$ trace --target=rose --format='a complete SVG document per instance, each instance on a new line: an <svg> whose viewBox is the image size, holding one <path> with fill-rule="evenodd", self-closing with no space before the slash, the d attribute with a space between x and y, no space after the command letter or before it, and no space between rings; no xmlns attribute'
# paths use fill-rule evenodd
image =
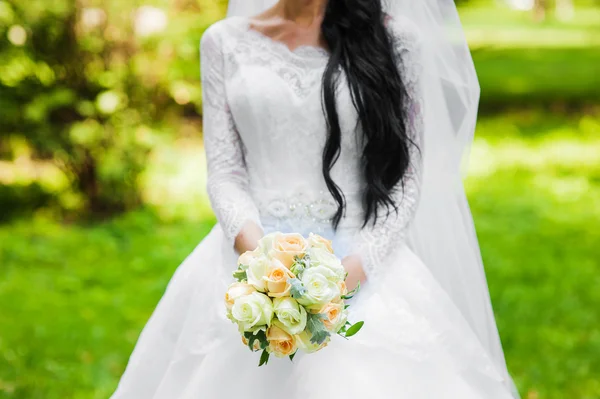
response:
<svg viewBox="0 0 600 399"><path fill-rule="evenodd" d="M320 309L318 313L322 314L325 316L322 321L325 327L328 331L336 333L343 327L347 320L347 313L344 309L343 304L337 303L329 303Z"/></svg>
<svg viewBox="0 0 600 399"><path fill-rule="evenodd" d="M295 336L292 335L285 331L281 323L274 319L273 325L267 330L267 339L269 343L268 351L278 357L283 357L293 355L298 349Z"/></svg>
<svg viewBox="0 0 600 399"><path fill-rule="evenodd" d="M307 321L307 313L303 306L300 306L296 300L290 297L283 298L276 298L273 300L274 308L274 312L283 329L290 334L294 335L300 333L305 329Z"/></svg>
<svg viewBox="0 0 600 399"><path fill-rule="evenodd" d="M295 275L288 269L277 259L272 259L267 273L263 278L266 284L268 295L272 297L280 297L289 295L291 288L289 281L290 278L295 278Z"/></svg>
<svg viewBox="0 0 600 399"><path fill-rule="evenodd" d="M312 248L317 248L325 250L332 254L334 253L331 240L328 240L319 235L312 233L310 233L307 242L308 240L308 245Z"/></svg>
<svg viewBox="0 0 600 399"><path fill-rule="evenodd" d="M308 251L310 258L311 266L323 266L329 269L333 272L333 275L327 278L333 279L331 280L337 283L337 282L345 280L346 275L346 271L341 262L340 259L325 249L319 248L312 248Z"/></svg>
<svg viewBox="0 0 600 399"><path fill-rule="evenodd" d="M255 260L256 258L260 256L260 253L257 248L253 251L247 251L242 254L238 259L238 265L244 270L246 270L251 262Z"/></svg>
<svg viewBox="0 0 600 399"><path fill-rule="evenodd" d="M272 247L269 253L269 255L279 260L283 265L289 269L295 263L295 257L303 257L307 248L307 241L299 234L282 234L280 233L275 236L272 242Z"/></svg>
<svg viewBox="0 0 600 399"><path fill-rule="evenodd" d="M332 277L334 274L331 270L323 266L316 266L305 270L302 276L302 282L306 291L298 301L302 305L306 306L308 310L317 310L340 296L340 289L335 281Z"/></svg>
<svg viewBox="0 0 600 399"><path fill-rule="evenodd" d="M270 261L267 256L261 255L250 259L246 272L247 280L248 284L254 286L258 291L265 292L267 288L267 284L264 278L267 274L270 265Z"/></svg>
<svg viewBox="0 0 600 399"><path fill-rule="evenodd" d="M241 332L256 332L270 326L274 314L272 300L267 296L258 292L253 292L251 294L237 298L231 310L231 319L237 323Z"/></svg>
<svg viewBox="0 0 600 399"><path fill-rule="evenodd" d="M296 336L296 342L298 347L308 354L316 352L327 346L331 338L327 338L325 342L320 345L312 343L310 340L312 336L309 332L305 330Z"/></svg>
<svg viewBox="0 0 600 399"><path fill-rule="evenodd" d="M273 247L273 242L277 236L282 233L275 232L266 235L261 238L258 243L258 246L256 250L258 254L262 254L267 255L269 252Z"/></svg>
<svg viewBox="0 0 600 399"><path fill-rule="evenodd" d="M244 283L236 282L229 286L225 295L225 303L228 310L231 310L234 304L236 299L250 294L257 291L252 285Z"/></svg>

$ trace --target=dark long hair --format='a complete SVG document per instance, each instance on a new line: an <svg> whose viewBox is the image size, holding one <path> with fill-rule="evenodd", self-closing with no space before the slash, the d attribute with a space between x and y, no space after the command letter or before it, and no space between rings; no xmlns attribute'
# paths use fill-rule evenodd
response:
<svg viewBox="0 0 600 399"><path fill-rule="evenodd" d="M388 22L380 0L329 0L327 5L321 30L331 55L323 76L323 106L329 130L323 154L323 174L328 188L338 205L338 209L333 219L333 227L337 228L344 214L346 203L343 193L331 177L331 171L340 156L341 148L341 129L336 104L336 89L343 70L350 89L352 101L358 113L358 128L362 135L364 146L362 160L366 188L363 199L365 212L363 228L371 221L375 223L385 209L386 217L391 210L398 210L392 192L400 183L409 165L409 146L413 144L407 133L406 119L403 104L406 99L406 89L399 71L394 39L387 26Z"/></svg>

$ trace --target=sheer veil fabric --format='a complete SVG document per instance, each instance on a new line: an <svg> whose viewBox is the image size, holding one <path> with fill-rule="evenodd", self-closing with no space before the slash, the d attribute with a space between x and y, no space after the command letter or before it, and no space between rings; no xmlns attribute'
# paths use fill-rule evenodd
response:
<svg viewBox="0 0 600 399"><path fill-rule="evenodd" d="M409 246L426 265L460 310L490 356L511 384L493 312L479 246L472 217L462 182L475 129L480 93L480 86L456 7L453 0L384 0L385 12L393 18L407 18L419 29L424 74L423 101L424 113L423 172L420 203L407 237ZM229 0L228 17L257 15L277 3L277 0ZM514 396L519 397L516 388L511 385Z"/></svg>

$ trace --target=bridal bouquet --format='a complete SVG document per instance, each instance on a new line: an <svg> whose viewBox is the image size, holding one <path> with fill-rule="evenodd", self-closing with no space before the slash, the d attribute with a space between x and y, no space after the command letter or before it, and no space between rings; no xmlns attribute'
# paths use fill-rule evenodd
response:
<svg viewBox="0 0 600 399"><path fill-rule="evenodd" d="M357 333L364 323L360 322L353 325L348 321L346 300L355 295L359 287L348 293L345 282L347 274L339 259L334 255L331 242L316 234L310 234L307 239L298 234L272 233L261 239L257 248L241 255L238 261L238 269L232 274L237 281L230 285L225 295L228 318L237 325L243 342L252 352L262 351L259 366L267 363L271 354L292 359L299 349L311 354L327 346L333 334L349 337Z"/></svg>

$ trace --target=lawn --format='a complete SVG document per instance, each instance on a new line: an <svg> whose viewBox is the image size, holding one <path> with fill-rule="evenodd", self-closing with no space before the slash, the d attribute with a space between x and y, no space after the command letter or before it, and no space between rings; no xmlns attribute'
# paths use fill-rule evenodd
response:
<svg viewBox="0 0 600 399"><path fill-rule="evenodd" d="M595 155L600 151L600 124L591 117L547 117L544 113L531 112L482 119L473 151L473 163L467 185L485 259L492 296L510 368L522 393L541 398L592 398L600 396L600 383L593 372L600 369L600 296L599 251L597 244L600 238L597 221L600 217L600 162ZM99 225L90 226L57 224L43 220L19 221L0 227L0 332L0 398L37 399L87 399L106 398L114 388L138 334L161 295L173 271L210 228L214 221L162 220L149 211L139 211Z"/></svg>

